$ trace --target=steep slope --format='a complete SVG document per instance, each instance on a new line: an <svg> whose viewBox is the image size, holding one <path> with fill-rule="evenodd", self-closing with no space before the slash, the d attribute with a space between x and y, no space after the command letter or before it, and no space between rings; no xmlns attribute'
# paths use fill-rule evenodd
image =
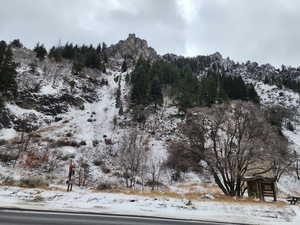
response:
<svg viewBox="0 0 300 225"><path fill-rule="evenodd" d="M79 168L82 164L87 164L89 168L88 175L90 184L97 185L98 180L117 179L120 183L122 179L112 175L118 171L117 152L123 135L130 133L136 125L132 120L128 106L129 88L125 80L130 68L125 72L121 73L121 66L124 59L122 53L131 54L136 61L140 56L157 58L158 56L154 50L148 47L147 42L130 35L127 40L109 48L109 61L105 74L101 70L85 68L79 75L72 72L73 62L65 59L60 63L48 58L42 61L37 59L34 52L25 48L13 48L15 60L18 64L17 72L18 94L15 101L6 103L4 111L0 120L0 138L1 142L0 153L2 160L1 165L3 172L0 178L6 180L10 175L18 181L19 177L26 176L30 174L41 175L47 178L51 176L54 182L63 183L67 173L67 169L70 159L74 160ZM149 118L148 131L140 126L139 131L151 147L151 155L156 155L161 161L165 156L165 141L168 137L167 133L175 127L164 119L174 110L169 109L162 109L159 117ZM19 149L19 145L23 132L31 134L30 143L26 151L22 153L17 163L16 169L11 168ZM121 88L121 98L124 113L119 116L119 109L116 105L117 89ZM151 135L157 127L161 127L161 132ZM48 161L54 159L54 164Z"/></svg>
<svg viewBox="0 0 300 225"><path fill-rule="evenodd" d="M178 125L182 120L182 115L178 114L178 109L171 96L164 95L164 104L155 113L151 107L146 108L147 116L146 122L139 124L132 120L132 110L129 106L130 87L125 78L130 74L136 61L141 57L153 61L161 59L181 65L190 64L194 69L193 73L200 79L207 74L209 69L214 68L218 71L223 71L226 76L241 76L245 82L253 84L261 100L262 106L279 105L292 109L297 108L300 103L299 94L284 86L279 88L276 82L270 83L263 82L267 76L274 76L281 73L273 67L264 65L260 66L252 63L240 64L234 62L228 58L224 59L220 53L192 58L186 58L169 54L162 57L157 54L154 49L150 48L145 40L141 40L133 35L129 35L128 39L111 46L106 49L108 60L106 72L97 69L85 68L78 74L73 73L73 61L64 59L60 63L48 58L43 61L37 59L34 52L25 48L14 48L15 61L19 64L17 71L18 95L14 101L6 103L5 109L0 118L0 156L2 160L0 164L0 180L4 181L9 177L13 177L17 184L20 176L33 175L39 175L52 179L52 182L63 184L66 177L68 164L71 159L75 161L79 169L85 165L89 167L88 184L95 186L100 182L107 181L118 184L125 182L120 175L120 164L118 160L118 153L123 137L136 129L143 138L148 147L148 163L154 166L162 164L167 155L167 145L178 137ZM284 128L284 134L293 142L290 146L300 153L300 125L297 121L298 113L292 122L296 129L292 132ZM29 148L22 155L18 161L16 168L12 168L13 163L19 149L20 142L23 132L32 134ZM120 84L121 90L121 98L124 113L120 115L117 105L117 91ZM166 172L159 177L166 186L172 175ZM126 72L122 72L122 65L124 61L128 62L129 68ZM187 180L199 179L192 173Z"/></svg>

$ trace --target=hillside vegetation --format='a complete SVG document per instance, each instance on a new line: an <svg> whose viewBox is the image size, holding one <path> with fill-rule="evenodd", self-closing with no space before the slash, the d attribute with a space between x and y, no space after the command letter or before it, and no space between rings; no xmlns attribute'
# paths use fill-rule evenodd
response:
<svg viewBox="0 0 300 225"><path fill-rule="evenodd" d="M0 41L0 183L16 185L64 184L67 176L67 169L71 159L76 163L76 185L101 189L122 188L164 190L174 185L197 180L207 184L217 185L224 195L243 197L246 192L242 177L258 175L275 177L280 185L281 179L292 179L296 178L295 165L300 144L298 127L299 85L299 68L285 67L278 69L268 64L260 65L254 62L239 63L224 58L218 53L211 55L188 58L171 54L160 56L145 41L130 33L128 39L111 46L101 43L97 46L76 45L70 42L60 46L54 46L48 51L43 44L38 43L33 50L25 48L18 39L8 43ZM282 186L282 196L295 191ZM31 179L35 176L39 176L38 182Z"/></svg>

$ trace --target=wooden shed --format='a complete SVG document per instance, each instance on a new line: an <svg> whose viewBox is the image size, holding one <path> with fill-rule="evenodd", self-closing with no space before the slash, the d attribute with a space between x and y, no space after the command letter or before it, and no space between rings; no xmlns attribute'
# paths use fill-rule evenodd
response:
<svg viewBox="0 0 300 225"><path fill-rule="evenodd" d="M265 197L273 197L274 201L277 201L276 186L276 178L264 177L246 177L241 180L245 181L247 183L247 187L248 195L250 198L257 198L261 200L261 201L265 201Z"/></svg>

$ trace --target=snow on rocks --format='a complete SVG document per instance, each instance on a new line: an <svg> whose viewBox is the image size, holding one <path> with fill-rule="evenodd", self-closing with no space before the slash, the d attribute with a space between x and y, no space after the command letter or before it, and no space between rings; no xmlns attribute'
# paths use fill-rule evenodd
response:
<svg viewBox="0 0 300 225"><path fill-rule="evenodd" d="M9 140L15 138L17 136L17 132L14 129L10 128L8 129L1 129L0 132L0 140Z"/></svg>
<svg viewBox="0 0 300 225"><path fill-rule="evenodd" d="M299 94L291 90L286 88L282 89L278 88L276 85L272 85L266 84L261 81L256 80L251 78L244 77L244 81L247 83L251 83L254 85L255 89L259 96L262 104L265 105L280 105L284 107L291 108L298 107L300 104L300 98Z"/></svg>

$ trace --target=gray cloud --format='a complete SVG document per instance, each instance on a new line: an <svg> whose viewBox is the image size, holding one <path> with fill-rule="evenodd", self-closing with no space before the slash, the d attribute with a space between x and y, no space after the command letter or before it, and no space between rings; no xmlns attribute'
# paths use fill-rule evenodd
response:
<svg viewBox="0 0 300 225"><path fill-rule="evenodd" d="M44 43L49 47L57 44L59 40L63 42L70 41L77 43L96 44L103 41L109 44L114 43L121 39L125 39L129 33L135 33L142 38L148 40L149 44L162 54L169 52L186 55L209 54L219 51L224 55L240 61L252 60L264 63L295 65L300 65L300 47L298 43L300 39L300 31L297 26L300 19L300 2L295 0L172 0L57 0L3 0L0 10L0 39L9 40L20 38L26 46L33 47L37 41ZM189 6L187 11L183 6Z"/></svg>
<svg viewBox="0 0 300 225"><path fill-rule="evenodd" d="M194 0L195 4L201 4L197 13L197 17L189 27L188 43L190 43L193 53L200 52L210 53L216 51L220 51L223 55L232 57L237 60L245 61L248 59L257 61L261 63L271 63L275 65L287 64L288 65L300 65L300 46L298 43L300 39L300 30L296 28L300 18L299 10L300 8L300 2L295 0L286 1L282 0L253 0L249 1L243 0L220 0L198 1ZM200 29L193 29L196 27Z"/></svg>
<svg viewBox="0 0 300 225"><path fill-rule="evenodd" d="M117 42L118 40L126 38L128 34L134 32L141 37L148 40L151 45L161 53L172 51L180 53L185 51L185 41L184 34L185 22L178 12L176 2L172 0L157 1L139 0L69 0L6 0L0 9L0 39L11 40L15 38L20 38L27 46L32 47L38 41L44 43L48 46L57 44L60 39L64 42L69 41L80 43L92 43L96 44L103 41L109 44Z"/></svg>

